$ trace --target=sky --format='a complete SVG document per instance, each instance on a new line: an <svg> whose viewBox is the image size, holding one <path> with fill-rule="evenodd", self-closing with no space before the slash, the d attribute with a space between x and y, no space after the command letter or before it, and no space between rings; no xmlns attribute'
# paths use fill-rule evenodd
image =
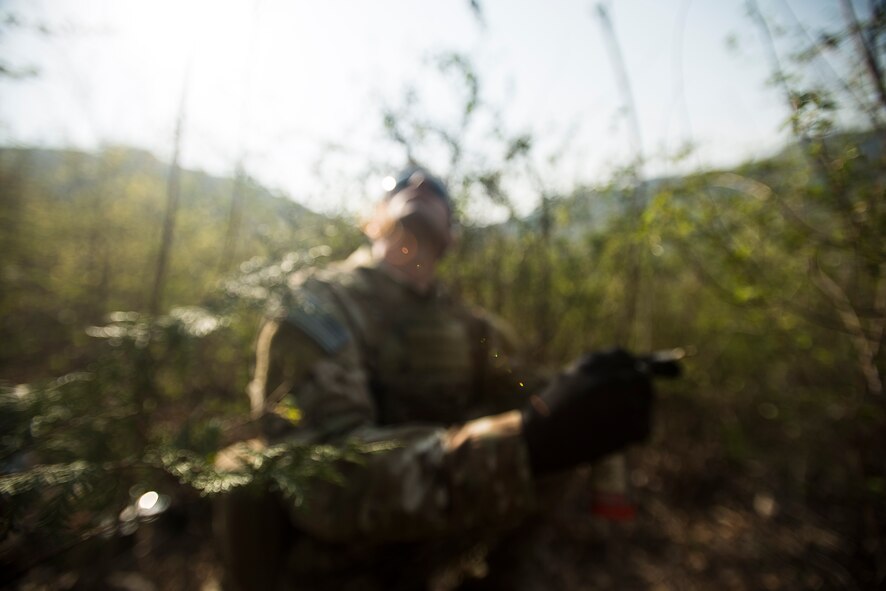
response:
<svg viewBox="0 0 886 591"><path fill-rule="evenodd" d="M0 145L94 148L122 144L147 149L165 161L171 158L177 113L184 99L182 165L229 176L240 161L255 179L318 211L358 210L377 196L381 175L404 164L405 153L385 137L382 121L383 108L403 105L406 88L414 88L423 115L434 121L455 122L461 105L458 92L433 66L434 55L454 51L469 57L477 70L483 100L497 112L508 133L532 133L537 140L534 150L543 184L551 190L566 190L577 183L602 184L631 159L633 143L625 105L596 6L607 7L632 91L648 175L673 174L691 168L726 166L773 153L786 139L782 124L788 114L778 95L766 82L770 74L758 33L747 16L743 0L480 0L481 19L466 0L313 0L0 0L0 9L27 23L48 26L55 33L42 36L30 26L6 27L0 39L0 55L5 63L38 70L36 77L0 80ZM813 31L840 17L838 1L758 0L764 13L789 27L801 23ZM512 189L523 211L531 209L538 192L521 180ZM697 149L679 165L671 158L689 141ZM481 131L471 137L471 149L482 153L487 142ZM329 180L360 177L358 184ZM445 169L442 159L427 164Z"/></svg>

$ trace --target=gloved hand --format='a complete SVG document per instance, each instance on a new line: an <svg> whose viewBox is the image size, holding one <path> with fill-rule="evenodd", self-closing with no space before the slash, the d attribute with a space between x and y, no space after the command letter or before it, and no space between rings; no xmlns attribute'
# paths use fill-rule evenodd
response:
<svg viewBox="0 0 886 591"><path fill-rule="evenodd" d="M636 358L623 350L615 349L585 356L566 371L557 376L549 386L538 395L533 395L523 413L523 433L527 443L532 470L536 475L565 469L583 462L591 462L634 443L645 440L650 435L653 392L650 378Z"/></svg>

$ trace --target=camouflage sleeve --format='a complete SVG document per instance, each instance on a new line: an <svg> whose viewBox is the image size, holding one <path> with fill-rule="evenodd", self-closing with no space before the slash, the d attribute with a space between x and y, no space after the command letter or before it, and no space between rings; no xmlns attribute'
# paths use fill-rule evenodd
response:
<svg viewBox="0 0 886 591"><path fill-rule="evenodd" d="M430 425L383 427L377 424L376 410L359 350L351 338L334 353L323 349L301 329L282 319L267 322L259 338L255 380L250 388L254 400L294 398L300 415L289 417L298 424L298 432L312 442L339 444L385 444L374 446L378 451L362 454L359 462L341 461L335 466L342 479L336 483L320 480L312 483L301 502L291 507L292 517L298 526L323 540L377 542L419 540L478 527L499 525L531 510L534 503L534 485L529 471L519 412L479 419L449 429Z"/></svg>
<svg viewBox="0 0 886 591"><path fill-rule="evenodd" d="M387 444L383 450L362 455L359 462L341 462L337 467L342 477L341 484L317 480L307 492L302 503L291 508L295 522L306 531L329 541L357 541L368 543L422 540L444 535L511 523L534 507L534 487L529 471L523 439L519 433L520 415L515 412L471 421L459 427L444 429L427 426L380 428L367 425L351 432L349 440L364 443L383 442Z"/></svg>

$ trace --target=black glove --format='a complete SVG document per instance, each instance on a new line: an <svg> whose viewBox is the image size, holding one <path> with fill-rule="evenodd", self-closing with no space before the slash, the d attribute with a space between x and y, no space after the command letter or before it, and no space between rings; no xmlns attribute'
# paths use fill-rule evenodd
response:
<svg viewBox="0 0 886 591"><path fill-rule="evenodd" d="M650 433L653 392L650 377L638 359L623 350L616 349L586 356L565 372L557 376L544 391L531 397L530 403L523 412L523 431L527 444L532 470L536 475L565 469L583 462L591 462L634 443L647 439Z"/></svg>

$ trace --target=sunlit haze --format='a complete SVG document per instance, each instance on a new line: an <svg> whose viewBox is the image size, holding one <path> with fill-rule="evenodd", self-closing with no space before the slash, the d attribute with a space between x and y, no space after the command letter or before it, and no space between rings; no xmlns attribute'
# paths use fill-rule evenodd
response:
<svg viewBox="0 0 886 591"><path fill-rule="evenodd" d="M5 8L26 24L47 25L55 33L41 36L29 26L10 28L0 41L5 61L19 68L36 67L36 77L2 80L0 143L11 145L93 148L119 143L150 150L165 161L171 157L176 116L187 79L182 165L229 176L241 158L249 175L315 209L355 211L379 193L385 170L403 165L405 153L384 136L382 109L403 105L405 88L413 86L430 119L455 122L461 99L434 68L431 57L446 50L466 54L477 67L483 99L501 111L507 131L537 133L536 153L545 182L556 191L581 183L602 182L630 157L630 136L612 62L593 1L522 2L482 1L480 19L467 1L417 2L407 0L298 2L286 0L174 1L87 0L5 1ZM694 167L727 164L769 154L781 144L780 125L787 115L775 92L765 84L770 73L758 37L739 0L711 2L633 0L607 3L634 94L649 174L668 174ZM767 1L760 8L790 25L797 17L813 30L839 13L838 3ZM678 166L668 158L689 141L699 146L693 156ZM521 209L531 209L535 197L527 187L514 187ZM555 166L545 160L560 151L563 156ZM445 173L445 162L426 163ZM360 185L342 179L368 179Z"/></svg>

